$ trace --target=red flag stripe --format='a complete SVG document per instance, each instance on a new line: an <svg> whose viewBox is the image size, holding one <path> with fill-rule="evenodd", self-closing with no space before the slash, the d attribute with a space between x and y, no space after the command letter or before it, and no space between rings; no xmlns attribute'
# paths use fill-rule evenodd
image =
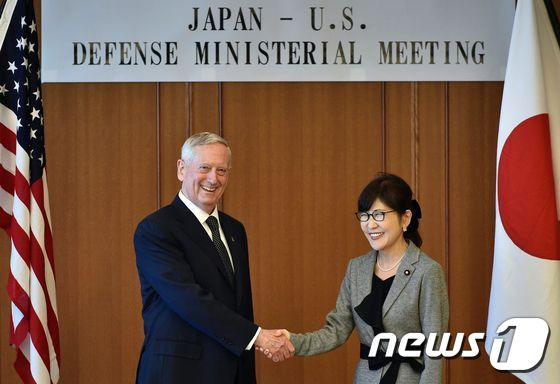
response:
<svg viewBox="0 0 560 384"><path fill-rule="evenodd" d="M50 371L49 358L51 351L59 350L58 333L58 328L56 314L56 309L44 293L47 289L47 283L46 279L39 279L38 276L47 277L52 276L52 285L54 285L54 275L52 271L48 272L45 270L50 269L50 262L46 262L44 258L44 239L37 239L34 233L41 235L47 229L43 215L45 211L40 209L35 200L32 198L32 209L41 211L40 214L31 215L35 218L31 225L32 229L31 244L31 262L33 275L31 279L32 287L35 286L35 292L30 295L37 298L36 302L33 302L33 309L30 324L32 325L31 334L36 336L32 337L37 352ZM45 328L50 329L55 337L56 342L47 339ZM41 313L46 314L46 317L38 317L36 313ZM24 248L28 243L23 244Z"/></svg>
<svg viewBox="0 0 560 384"><path fill-rule="evenodd" d="M2 123L0 123L0 145L2 145L5 149L11 153L15 153L16 143L16 136L14 131Z"/></svg>
<svg viewBox="0 0 560 384"><path fill-rule="evenodd" d="M45 297L44 292L36 275L32 274L31 285L31 295L32 309L30 312L30 332L33 343L38 354L42 360L45 366L49 367L50 363L49 347L45 330L47 327L47 320L44 316L46 312Z"/></svg>
<svg viewBox="0 0 560 384"><path fill-rule="evenodd" d="M35 220L31 220L31 232L34 237L35 241L32 241L32 246L36 246L39 248L37 251L42 256L46 254L46 250L44 248L44 231L46 230L44 216L40 209L37 205L36 201L32 196L30 212ZM44 262L43 258L41 257L36 261ZM38 210L38 213L34 212Z"/></svg>
<svg viewBox="0 0 560 384"><path fill-rule="evenodd" d="M27 320L30 325L30 330L32 337L34 347L35 345L36 360L39 356L46 367L50 368L50 358L51 352L59 349L58 336L58 324L53 330L52 334L56 336L56 342L53 342L52 337L44 329L51 329L48 324L56 323L56 318L51 307L49 300L45 297L43 284L37 277L34 269L30 279L31 285L31 297L34 297L31 303L29 312L30 316ZM16 335L16 345L21 345L25 340L28 335L27 331L25 327L27 321L21 321L14 332ZM48 313L48 319L37 315L37 313ZM23 293L25 298L30 298L19 288ZM23 338L21 337L23 332Z"/></svg>
<svg viewBox="0 0 560 384"><path fill-rule="evenodd" d="M22 351L23 358L28 360L32 378L34 381L40 384L46 384L52 382L48 374L48 370L40 356L34 344L32 339L28 336L20 349L21 353Z"/></svg>
<svg viewBox="0 0 560 384"><path fill-rule="evenodd" d="M14 185L14 175L7 170L2 166L0 166L0 188L1 188L6 192L4 193L8 193L12 194L11 193L7 191L13 191Z"/></svg>
<svg viewBox="0 0 560 384"><path fill-rule="evenodd" d="M41 179L34 183L32 187L32 192L35 197L37 197L37 203L43 213L44 222L48 224L45 225L44 236L44 246L46 251L46 255L50 263L50 267L52 272L52 280L51 278L54 293L54 285L55 265L53 255L53 246L51 224L49 205L45 203L49 201L48 186L46 180L46 169ZM52 297L56 302L56 296L51 296ZM40 187L35 188L35 186L41 186Z"/></svg>
<svg viewBox="0 0 560 384"><path fill-rule="evenodd" d="M25 177L20 171L20 167L16 168L14 187L14 194L18 196L19 199L23 202L26 207L29 207L30 203L30 189L28 180Z"/></svg>
<svg viewBox="0 0 560 384"><path fill-rule="evenodd" d="M15 368L22 380L26 384L37 384L32 375L31 374L30 364L29 361L22 352L22 351L18 349L16 360L14 364Z"/></svg>
<svg viewBox="0 0 560 384"><path fill-rule="evenodd" d="M26 337L27 337L29 333L29 329L28 324L29 320L25 318L23 318L21 322L20 320L20 325L18 326L13 330L12 339L10 342L13 345L21 345L21 344Z"/></svg>
<svg viewBox="0 0 560 384"><path fill-rule="evenodd" d="M52 270L49 274L46 270L51 268L45 268L45 261L43 257L44 254L41 246L41 242L34 236L32 236L31 258L33 271L35 276L51 276L54 284L54 276ZM52 330L58 335L58 329L55 310L49 299L43 297L39 301L39 303L46 302L47 311L42 311L47 313L47 319L42 319L42 322L48 322L42 326L50 324L56 328ZM41 214L34 216L40 221L39 223L35 222L35 232L40 234L44 229L44 221ZM24 238L25 236L19 225L15 225L16 231L15 239ZM19 270L23 269L23 274L29 274L26 263L22 263L23 267L21 265L19 268L13 267L12 270ZM37 280L42 291L47 290L47 282L43 280ZM15 248L24 248L29 244L25 242L18 246L16 241ZM26 296L25 293L20 291L20 293ZM58 342L57 345L58 350Z"/></svg>
<svg viewBox="0 0 560 384"><path fill-rule="evenodd" d="M15 246L12 246L12 252L10 266L11 271L9 275L7 289L13 306L17 307L25 319L18 319L19 315L14 313L12 307L12 324L11 343L17 346L21 345L29 330L27 315L31 306L30 298L28 290L28 286L30 271L28 265L19 254Z"/></svg>
<svg viewBox="0 0 560 384"><path fill-rule="evenodd" d="M37 279L43 291L48 291L49 279L53 281L54 275L50 266L50 262L44 260L44 252L41 239L38 240L34 235L36 233L42 233L44 223L43 221L36 225L40 228L36 228L33 234L31 244L31 259L32 269L36 277L37 276L45 276L45 279ZM28 275L29 271L27 267L26 261L23 260L19 267L15 265L11 267L13 271L21 271L21 274ZM20 231L16 231L15 239L19 239L18 233L22 235L21 230L18 225L14 227ZM19 247L16 242L15 246L16 250L21 247L22 248L26 247L28 243L23 242ZM51 322L56 318L51 308L50 312ZM52 307L50 299L46 298L45 299L49 307ZM35 217L39 218L42 216L38 215ZM18 258L13 258L13 260L18 260ZM27 276L22 279L25 280Z"/></svg>
<svg viewBox="0 0 560 384"><path fill-rule="evenodd" d="M42 196L43 196L41 205L45 212L47 221L49 224L49 234L51 231L52 225L50 209L50 205L47 203L50 201L49 194L49 190L47 180L47 168L46 165L43 171L42 179L40 180L42 187L43 192Z"/></svg>
<svg viewBox="0 0 560 384"><path fill-rule="evenodd" d="M37 304L45 304L45 311L41 311L40 313L45 313L46 317L42 319L43 324L48 323L56 323L57 319L56 312L56 303L51 303L50 295L44 295L44 292L49 292L49 285L53 285L54 281L49 282L49 277L54 277L48 261L45 260L44 255L35 237L33 237L31 253L32 255L32 270L40 286L43 296ZM58 334L58 327L55 328Z"/></svg>
<svg viewBox="0 0 560 384"><path fill-rule="evenodd" d="M28 234L26 233L17 220L12 219L11 227L12 241L12 247L16 249L19 255L24 262L29 268L30 260L30 247ZM11 271L14 273L14 270Z"/></svg>

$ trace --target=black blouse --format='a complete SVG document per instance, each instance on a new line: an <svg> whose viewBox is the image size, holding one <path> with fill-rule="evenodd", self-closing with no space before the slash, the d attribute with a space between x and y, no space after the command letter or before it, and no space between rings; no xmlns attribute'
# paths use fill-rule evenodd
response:
<svg viewBox="0 0 560 384"><path fill-rule="evenodd" d="M375 335L385 332L382 319L383 315L383 304L387 296L393 282L395 276L382 280L373 273L372 282L372 290L363 300L359 305L354 308L357 313L363 321L372 326ZM392 384L396 383L401 362L402 363L408 363L417 372L423 371L423 364L412 358L404 358L397 353L391 357L387 357L379 350L375 357L369 357L370 346L364 344L360 344L360 358L368 360L369 370L377 370L388 364L391 364L381 379L380 384Z"/></svg>
<svg viewBox="0 0 560 384"><path fill-rule="evenodd" d="M382 310L383 304L391 287L394 277L395 276L382 280L373 272L372 285L372 290L355 309L357 313L363 321L372 326L375 334L384 332L384 329L382 319Z"/></svg>

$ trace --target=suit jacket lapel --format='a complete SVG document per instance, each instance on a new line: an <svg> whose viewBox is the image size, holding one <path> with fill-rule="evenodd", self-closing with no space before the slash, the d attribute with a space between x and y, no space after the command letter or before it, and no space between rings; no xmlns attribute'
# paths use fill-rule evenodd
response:
<svg viewBox="0 0 560 384"><path fill-rule="evenodd" d="M383 316L385 316L388 311L405 288L414 272L415 268L414 264L418 261L420 250L411 242L406 250L406 254L398 269L393 282L385 300L383 306ZM409 273L405 273L408 269Z"/></svg>
<svg viewBox="0 0 560 384"><path fill-rule="evenodd" d="M189 238L190 238L199 246L203 253L205 255L214 263L227 283L228 280L226 271L218 252L208 234L196 217L185 205L177 195L172 204L176 209L174 210L178 213L178 218L183 224L181 227Z"/></svg>
<svg viewBox="0 0 560 384"><path fill-rule="evenodd" d="M237 235L223 215L220 218L220 223L225 236L232 259L234 268L235 287L237 303L239 303L243 293L242 286L243 288L243 281L247 281L248 277L243 276L244 269L241 264L243 259L241 256L243 252L241 243L242 239Z"/></svg>

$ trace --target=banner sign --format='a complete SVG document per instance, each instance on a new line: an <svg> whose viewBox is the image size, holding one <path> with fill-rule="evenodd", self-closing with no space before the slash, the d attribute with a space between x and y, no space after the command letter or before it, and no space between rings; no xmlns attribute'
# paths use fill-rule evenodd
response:
<svg viewBox="0 0 560 384"><path fill-rule="evenodd" d="M502 81L504 76L515 6L515 0L283 0L156 0L50 0L42 3L42 82L270 81Z"/></svg>

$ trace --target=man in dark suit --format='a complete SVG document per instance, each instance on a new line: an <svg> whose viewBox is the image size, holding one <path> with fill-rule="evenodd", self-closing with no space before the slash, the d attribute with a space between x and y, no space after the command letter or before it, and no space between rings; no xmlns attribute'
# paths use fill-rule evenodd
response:
<svg viewBox="0 0 560 384"><path fill-rule="evenodd" d="M253 313L246 233L242 224L228 215L217 210L217 204L227 185L230 171L231 153L227 142L218 135L207 132L191 136L183 145L181 158L177 163L177 175L182 184L180 191L172 203L153 213L141 221L136 230L134 241L143 304L144 340L137 372L137 383L142 384L252 384L256 382L255 373L254 346L265 351L269 357L279 360L293 356L294 348L282 332L262 329L253 322Z"/></svg>

